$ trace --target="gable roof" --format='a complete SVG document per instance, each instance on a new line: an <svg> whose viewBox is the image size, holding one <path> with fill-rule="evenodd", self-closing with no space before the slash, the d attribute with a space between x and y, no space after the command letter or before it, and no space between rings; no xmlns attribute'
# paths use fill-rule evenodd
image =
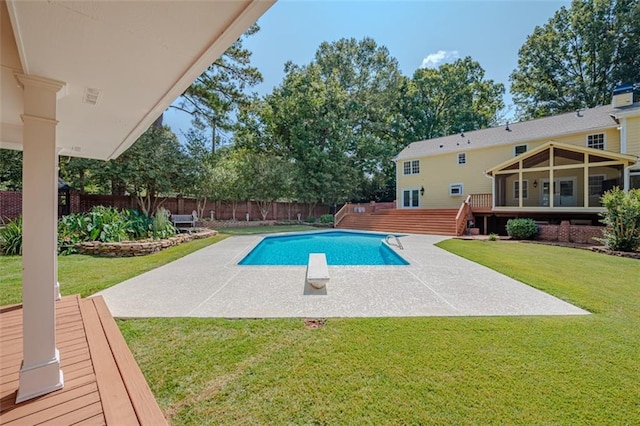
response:
<svg viewBox="0 0 640 426"><path fill-rule="evenodd" d="M620 161L630 165L635 164L639 158L633 155L621 154L597 149L562 143L554 141L550 141L536 148L518 156L507 160L484 172L491 177L496 172L528 158L533 157L538 154L553 147L562 148L563 150L581 153L594 155L612 160Z"/></svg>
<svg viewBox="0 0 640 426"><path fill-rule="evenodd" d="M567 113L521 122L508 124L509 131L505 125L473 131L456 134L412 143L400 152L396 159L401 160L461 151L493 146L497 146L541 139L551 139L555 137L577 133L601 130L618 127L617 117L640 114L640 103L635 103L626 107L618 108L609 105L581 110L579 115L575 112Z"/></svg>

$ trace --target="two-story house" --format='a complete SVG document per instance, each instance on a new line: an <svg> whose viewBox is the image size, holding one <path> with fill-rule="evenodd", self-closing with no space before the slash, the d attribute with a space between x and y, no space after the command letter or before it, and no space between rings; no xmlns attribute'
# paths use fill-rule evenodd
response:
<svg viewBox="0 0 640 426"><path fill-rule="evenodd" d="M455 209L467 204L482 233L503 232L506 219L514 217L530 217L542 222L556 222L569 219L575 222L597 224L602 207L599 199L605 191L617 186L623 189L640 188L640 166L637 162L640 155L640 93L634 93L634 85L628 84L614 90L612 104L558 115L411 143L395 159L397 166L397 209Z"/></svg>

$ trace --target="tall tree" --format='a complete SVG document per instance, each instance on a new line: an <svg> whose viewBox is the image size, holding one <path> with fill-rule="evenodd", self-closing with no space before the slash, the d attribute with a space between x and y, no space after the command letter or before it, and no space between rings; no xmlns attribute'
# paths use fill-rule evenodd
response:
<svg viewBox="0 0 640 426"><path fill-rule="evenodd" d="M190 182L190 164L175 135L166 127L157 128L152 126L126 151L116 159L104 163L99 177L107 187L107 182L123 182L127 192L135 196L142 213L149 215L154 214L163 203L168 195L183 192Z"/></svg>
<svg viewBox="0 0 640 426"><path fill-rule="evenodd" d="M291 163L281 158L265 152L259 153L244 151L242 174L247 185L247 189L248 197L258 204L263 220L266 220L268 214L271 208L273 202L281 198L285 198L290 192L290 188L292 184L292 170Z"/></svg>
<svg viewBox="0 0 640 426"><path fill-rule="evenodd" d="M406 143L443 136L460 131L480 129L494 124L498 113L504 106L502 99L504 92L504 86L484 78L485 72L478 62L468 57L443 65L435 69L417 69L412 78L404 80L401 89L401 99L399 103L402 119L396 122L397 139Z"/></svg>
<svg viewBox="0 0 640 426"><path fill-rule="evenodd" d="M246 104L249 98L245 91L263 81L262 76L256 67L250 66L251 52L243 47L243 40L259 31L259 26L255 23L237 40L202 74L195 81L183 94L179 106L173 106L193 115L195 125L201 129L211 129L211 150L215 151L222 139L221 132L230 130L233 123L232 119L239 106Z"/></svg>
<svg viewBox="0 0 640 426"><path fill-rule="evenodd" d="M610 103L612 92L616 85L625 82L640 82L640 3L636 0L574 0L570 8L562 7L545 25L535 28L519 51L518 66L511 75L511 89L520 118L528 118L543 116Z"/></svg>

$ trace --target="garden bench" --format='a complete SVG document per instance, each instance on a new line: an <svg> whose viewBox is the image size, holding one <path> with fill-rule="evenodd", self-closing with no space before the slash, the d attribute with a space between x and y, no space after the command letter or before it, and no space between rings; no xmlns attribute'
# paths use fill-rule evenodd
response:
<svg viewBox="0 0 640 426"><path fill-rule="evenodd" d="M310 253L307 267L306 280L311 286L317 289L323 289L330 278L325 253Z"/></svg>
<svg viewBox="0 0 640 426"><path fill-rule="evenodd" d="M197 212L194 210L191 214L187 215L171 214L170 219L174 226L176 226L179 224L189 224L193 227L195 227L197 219Z"/></svg>

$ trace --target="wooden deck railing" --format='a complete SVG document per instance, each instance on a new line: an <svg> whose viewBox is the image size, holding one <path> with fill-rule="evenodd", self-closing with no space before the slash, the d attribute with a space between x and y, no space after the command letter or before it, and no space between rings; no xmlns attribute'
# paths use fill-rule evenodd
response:
<svg viewBox="0 0 640 426"><path fill-rule="evenodd" d="M470 199L469 203L470 205L471 211L478 210L492 210L492 193L480 193L478 194L470 194Z"/></svg>
<svg viewBox="0 0 640 426"><path fill-rule="evenodd" d="M471 195L469 195L460 207L456 216L456 235L462 235L466 229L467 221L467 217L469 213L470 209L470 205Z"/></svg>
<svg viewBox="0 0 640 426"><path fill-rule="evenodd" d="M336 227L344 218L347 214L360 213L373 213L382 210L395 209L395 202L384 202L380 203L372 202L367 204L363 203L354 204L350 203L346 203L334 216L334 227Z"/></svg>

